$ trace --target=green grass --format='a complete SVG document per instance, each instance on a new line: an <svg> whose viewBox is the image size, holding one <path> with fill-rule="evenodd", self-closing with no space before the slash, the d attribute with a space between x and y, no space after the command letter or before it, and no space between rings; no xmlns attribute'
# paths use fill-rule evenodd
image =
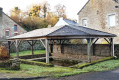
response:
<svg viewBox="0 0 119 80"><path fill-rule="evenodd" d="M111 70L116 68L119 67L119 59L115 60L110 60L98 63L95 64L87 67L85 67L82 69L78 69L66 67L45 67L33 65L25 64L21 64L21 70L17 71L9 70L3 69L5 68L0 68L0 72L15 74L20 75L24 74L31 75L36 77L37 76L41 77L44 76L58 77L65 76L69 76L82 73L87 72L103 71Z"/></svg>
<svg viewBox="0 0 119 80"><path fill-rule="evenodd" d="M101 59L94 61L93 61L90 63L86 63L78 64L70 67L73 68L81 69L88 66L93 65L97 63L104 62L105 61L114 59L114 57L108 57Z"/></svg>
<svg viewBox="0 0 119 80"><path fill-rule="evenodd" d="M118 66L119 68L119 60L111 60L107 61L103 61L105 62L98 63L94 65L83 68L82 70L90 72L91 71L105 71L117 68Z"/></svg>
<svg viewBox="0 0 119 80"><path fill-rule="evenodd" d="M19 56L30 55L32 55L32 51L30 50L26 51L19 52ZM35 49L34 54L45 54L45 50L36 50ZM15 55L16 57L16 53L10 53L10 55L14 57Z"/></svg>
<svg viewBox="0 0 119 80"><path fill-rule="evenodd" d="M17 74L22 74L23 73L28 75L37 76L41 76L42 77L47 76L58 77L63 76L67 76L77 74L84 72L85 71L79 70L81 69L76 69L65 67L45 67L33 65L23 64L21 64L21 70L17 71L9 70L5 70L4 68L0 68L0 72L6 73Z"/></svg>

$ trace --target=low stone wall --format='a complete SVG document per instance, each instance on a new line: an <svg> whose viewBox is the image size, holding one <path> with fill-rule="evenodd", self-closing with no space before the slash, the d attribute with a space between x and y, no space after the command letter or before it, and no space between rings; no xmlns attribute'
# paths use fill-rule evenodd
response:
<svg viewBox="0 0 119 80"><path fill-rule="evenodd" d="M21 43L19 47L19 51L22 51L31 50L31 47L29 43L25 41ZM41 50L45 49L43 45L39 42L38 42L34 45L33 49L34 47L34 50ZM12 45L10 49L12 53L13 52L17 52L16 51L15 45Z"/></svg>
<svg viewBox="0 0 119 80"><path fill-rule="evenodd" d="M87 45L85 44L63 44L61 45L53 45L52 56L59 58L59 57L62 58L79 59L87 59L87 55L86 57L87 53ZM92 55L91 53L92 57L92 59L96 60L94 59L99 59L103 57L110 56L111 56L111 54L110 45L106 44L96 44L92 46L91 51ZM117 52L115 52L117 56L119 53L119 48L116 44L115 47L116 48L115 51ZM101 57L96 57L99 56Z"/></svg>
<svg viewBox="0 0 119 80"><path fill-rule="evenodd" d="M18 49L20 50L18 51L22 51L31 50L31 46L30 45L27 41L22 41L24 42L21 42ZM43 45L39 42L35 42L37 43L34 45L34 50L44 50L45 49ZM10 48L10 52L12 53L17 51L16 50L15 44L12 44ZM0 43L0 45L2 45L6 46L7 50L8 48L8 42L6 41L4 41Z"/></svg>
<svg viewBox="0 0 119 80"><path fill-rule="evenodd" d="M85 44L64 44L62 45L53 45L53 53L54 53L58 54L56 53L69 54L82 55L82 54L85 55L87 55L87 45ZM93 46L91 50L92 55L101 56L110 56L111 55L110 52L110 46L108 44L102 45L104 44L97 44ZM94 48L94 52L93 50Z"/></svg>
<svg viewBox="0 0 119 80"><path fill-rule="evenodd" d="M18 58L23 59L30 59L34 58L45 57L47 55L43 54L39 54L35 55L31 55L21 56Z"/></svg>

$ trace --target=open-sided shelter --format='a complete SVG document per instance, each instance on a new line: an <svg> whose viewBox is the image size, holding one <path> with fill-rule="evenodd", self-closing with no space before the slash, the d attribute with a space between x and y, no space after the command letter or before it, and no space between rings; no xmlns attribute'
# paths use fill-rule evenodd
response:
<svg viewBox="0 0 119 80"><path fill-rule="evenodd" d="M18 55L18 45L19 41L26 40L28 41L39 40L42 42L46 49L46 63L49 63L49 41L52 40L59 40L74 39L87 39L87 53L89 62L91 62L91 56L90 49L93 43L94 45L99 38L104 38L107 42L111 44L111 52L112 56L116 56L114 54L114 45L113 40L115 36L116 38L116 35L114 34L109 33L96 30L80 26L68 25L64 25L62 26L56 27L46 28L34 30L20 35L12 37L7 40L9 40L9 44L10 46L10 42L14 42L15 40L16 45L17 57ZM42 39L45 39L45 45L42 41ZM33 41L31 45L35 44L33 43Z"/></svg>

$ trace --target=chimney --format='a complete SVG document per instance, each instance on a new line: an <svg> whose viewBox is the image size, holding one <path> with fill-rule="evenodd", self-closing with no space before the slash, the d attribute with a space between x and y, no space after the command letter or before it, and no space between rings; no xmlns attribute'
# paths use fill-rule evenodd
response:
<svg viewBox="0 0 119 80"><path fill-rule="evenodd" d="M2 17L3 8L0 7L0 17Z"/></svg>

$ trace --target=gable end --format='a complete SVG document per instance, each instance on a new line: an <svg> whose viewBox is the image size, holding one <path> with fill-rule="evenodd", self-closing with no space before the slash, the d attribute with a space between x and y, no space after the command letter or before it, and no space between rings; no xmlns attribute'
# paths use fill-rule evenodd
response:
<svg viewBox="0 0 119 80"><path fill-rule="evenodd" d="M85 7L90 1L90 0L87 1L87 2L77 14L78 15Z"/></svg>

